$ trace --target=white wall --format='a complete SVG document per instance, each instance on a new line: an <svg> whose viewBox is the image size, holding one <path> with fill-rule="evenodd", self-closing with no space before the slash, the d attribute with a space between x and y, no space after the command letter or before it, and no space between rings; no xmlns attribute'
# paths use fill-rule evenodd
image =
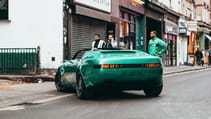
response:
<svg viewBox="0 0 211 119"><path fill-rule="evenodd" d="M188 50L187 52L188 46L187 47L188 37L183 36L179 36L179 39L177 43L178 43L177 46L178 46L177 50L177 54L178 58L177 56L178 59L177 60L179 64L185 64L183 63L187 61L187 56Z"/></svg>
<svg viewBox="0 0 211 119"><path fill-rule="evenodd" d="M163 3L165 5L169 8L175 11L175 12L179 12L180 8L181 10L181 6L180 3L181 5L181 0L170 0L172 1L168 0L159 0L159 2Z"/></svg>
<svg viewBox="0 0 211 119"><path fill-rule="evenodd" d="M210 4L210 0L206 0L200 1L202 0L196 0L196 5L200 5L196 7L196 10L197 20L202 21L208 23L210 23L210 10L209 12ZM205 2L205 7L204 5ZM204 6L199 6L202 5ZM208 5L208 9L207 7Z"/></svg>
<svg viewBox="0 0 211 119"><path fill-rule="evenodd" d="M57 68L62 61L63 49L63 23L62 0L9 0L9 19L12 22L4 21L0 21L0 47L15 48L35 48L40 45L41 51L41 68ZM51 57L56 57L55 63L51 61Z"/></svg>
<svg viewBox="0 0 211 119"><path fill-rule="evenodd" d="M165 5L169 8L170 8L170 1L168 0L159 0L159 2L164 4Z"/></svg>

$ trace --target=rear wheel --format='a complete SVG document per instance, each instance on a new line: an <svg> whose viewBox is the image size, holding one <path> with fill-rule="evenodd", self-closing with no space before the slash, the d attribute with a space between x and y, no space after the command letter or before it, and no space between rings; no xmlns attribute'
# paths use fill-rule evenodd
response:
<svg viewBox="0 0 211 119"><path fill-rule="evenodd" d="M81 99L87 99L92 97L92 95L90 91L88 91L88 90L85 86L84 80L83 79L81 75L82 74L78 74L77 80L76 91L77 96Z"/></svg>
<svg viewBox="0 0 211 119"><path fill-rule="evenodd" d="M151 97L155 97L159 96L162 91L163 87L163 85L156 87L152 87L144 89L144 93L148 96Z"/></svg>
<svg viewBox="0 0 211 119"><path fill-rule="evenodd" d="M66 92L67 91L63 85L62 84L61 79L61 75L60 71L57 71L56 75L55 76L55 83L56 89L60 92Z"/></svg>

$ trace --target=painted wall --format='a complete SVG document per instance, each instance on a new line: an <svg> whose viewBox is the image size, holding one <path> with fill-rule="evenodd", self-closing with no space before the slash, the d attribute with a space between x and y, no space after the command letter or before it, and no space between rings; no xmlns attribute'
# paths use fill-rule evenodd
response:
<svg viewBox="0 0 211 119"><path fill-rule="evenodd" d="M197 20L202 21L208 23L210 23L210 9L209 11L210 5L210 0L195 0L196 2L196 7L197 5L196 10L196 16Z"/></svg>
<svg viewBox="0 0 211 119"><path fill-rule="evenodd" d="M63 35L63 25L62 17L63 19L62 4L63 0L9 0L9 18L10 22L8 21L0 21L0 48L35 48L40 45L41 51L41 68L57 68L60 63L62 63L63 57L62 59L63 49L63 39L62 41ZM51 57L55 57L55 61L51 61Z"/></svg>
<svg viewBox="0 0 211 119"><path fill-rule="evenodd" d="M193 2L192 2L189 0L181 0L180 7L181 5L181 9L179 9L179 13L180 13L185 16L188 17L192 18L190 19L195 19L195 8Z"/></svg>
<svg viewBox="0 0 211 119"><path fill-rule="evenodd" d="M184 62L187 62L187 55L188 51L187 53L188 49L188 45L187 47L188 39L189 38L185 36L181 36L180 34L179 39L177 43L179 43L177 45L178 47L177 48L178 60L177 60L179 64L184 64Z"/></svg>
<svg viewBox="0 0 211 119"><path fill-rule="evenodd" d="M177 12L179 12L179 11L181 8L181 0L159 0L159 2L160 2L169 8Z"/></svg>
<svg viewBox="0 0 211 119"><path fill-rule="evenodd" d="M139 16L141 17L137 17L136 20L136 49L138 50L145 51L145 46L144 48L145 43L144 41L145 37L145 34L144 29L145 31L144 24L145 24L144 20L144 16Z"/></svg>
<svg viewBox="0 0 211 119"><path fill-rule="evenodd" d="M201 49L205 49L205 38L204 34L203 34L199 36L199 42L200 40L199 48Z"/></svg>

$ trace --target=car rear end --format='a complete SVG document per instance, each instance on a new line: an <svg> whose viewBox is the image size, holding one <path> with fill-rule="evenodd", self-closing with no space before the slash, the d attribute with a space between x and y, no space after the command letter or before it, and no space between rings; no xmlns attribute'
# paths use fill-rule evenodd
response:
<svg viewBox="0 0 211 119"><path fill-rule="evenodd" d="M138 90L143 89L148 87L159 86L163 84L162 80L163 70L161 61L159 57L156 57L152 56L140 51L101 51L101 55L97 63L93 65L93 69L89 72L93 75L88 75L90 76L86 77L86 81L87 87L100 89L123 90Z"/></svg>

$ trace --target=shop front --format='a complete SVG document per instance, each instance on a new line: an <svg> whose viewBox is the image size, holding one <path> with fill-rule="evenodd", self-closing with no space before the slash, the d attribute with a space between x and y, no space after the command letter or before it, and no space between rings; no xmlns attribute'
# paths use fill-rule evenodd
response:
<svg viewBox="0 0 211 119"><path fill-rule="evenodd" d="M108 35L111 35L115 37L116 27L115 22L112 22L111 18L112 10L111 12L112 6L112 1L110 0L106 0L100 1L92 0L86 1L88 0L74 0L65 6L64 15L66 15L64 19L64 30L66 31L64 34L64 55L66 55L65 59L66 58L70 58L79 50L86 48L91 48L91 45L94 39L94 35L97 33L98 35L99 33L102 40L107 40Z"/></svg>
<svg viewBox="0 0 211 119"><path fill-rule="evenodd" d="M187 64L188 56L188 41L189 43L188 38L189 38L188 36L187 21L184 19L186 18L180 17L178 23L178 28L179 26L178 30L179 36L177 44L177 57L178 61L177 59L179 65L185 65Z"/></svg>
<svg viewBox="0 0 211 119"><path fill-rule="evenodd" d="M200 42L197 37L197 29L198 25L197 27L197 22L193 21L188 21L187 24L188 33L189 37L188 44L188 53L187 64L190 65L195 65L196 61L195 53L197 49L198 47L199 49L199 43L200 45L199 41Z"/></svg>
<svg viewBox="0 0 211 119"><path fill-rule="evenodd" d="M178 24L177 24L179 17L177 14L172 11L168 10L169 11L165 14L164 23L164 30L163 39L167 44L167 49L166 53L164 57L165 60L164 61L165 66L174 66L178 65L177 60L177 53L178 31Z"/></svg>
<svg viewBox="0 0 211 119"><path fill-rule="evenodd" d="M166 53L164 57L165 59L165 63L164 61L165 66L176 66L177 64L177 40L178 36L177 31L177 26L176 24L172 25L174 23L168 22L165 20L165 30L166 28L165 32L166 31L164 35L163 34L163 39L166 43L167 45L167 49Z"/></svg>
<svg viewBox="0 0 211 119"><path fill-rule="evenodd" d="M197 41L198 41L197 45L200 49L201 50L205 51L205 54L208 54L208 51L210 48L211 39L210 32L209 28L204 27L202 26L198 26L197 33ZM208 61L207 57L203 58L206 60L204 61L206 65L208 62ZM198 24L200 24L199 22Z"/></svg>
<svg viewBox="0 0 211 119"><path fill-rule="evenodd" d="M145 33L146 37L145 38L145 51L148 51L148 45L150 38L150 32L153 31L157 31L158 34L156 35L160 38L162 38L163 34L163 28L164 30L163 25L164 27L163 23L165 11L163 8L153 3L148 1L147 5L146 3L145 12L145 18L146 22Z"/></svg>
<svg viewBox="0 0 211 119"><path fill-rule="evenodd" d="M120 3L120 11L119 31L119 47L121 47L125 49L129 49L131 50L135 49L140 50L144 50L144 12L144 5L143 7L144 2L142 2L135 0L121 0Z"/></svg>
<svg viewBox="0 0 211 119"><path fill-rule="evenodd" d="M205 50L205 51L209 49L209 42L211 41L210 30L207 28L198 26L197 33L197 39L199 43L198 44L199 48Z"/></svg>

